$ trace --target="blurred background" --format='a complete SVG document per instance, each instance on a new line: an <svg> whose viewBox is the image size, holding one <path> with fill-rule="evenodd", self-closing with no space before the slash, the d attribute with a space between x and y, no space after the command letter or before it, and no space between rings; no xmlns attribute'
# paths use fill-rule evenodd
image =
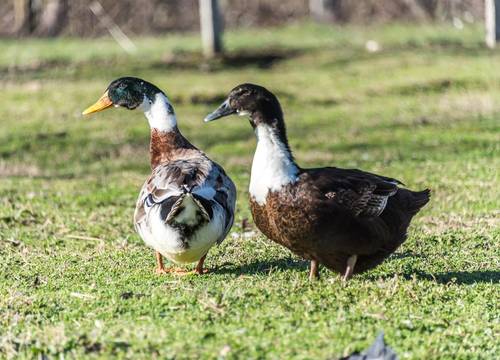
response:
<svg viewBox="0 0 500 360"><path fill-rule="evenodd" d="M312 17L316 20L328 23L344 24L353 23L364 24L397 21L426 22L454 22L458 27L462 23L482 22L484 18L484 0L392 0L386 1L368 0L364 1L336 0L290 0L286 1L272 0L220 0L219 4L223 17L224 26L228 29L247 27L276 26L299 21ZM60 35L86 37L107 35L107 31L89 9L91 0L5 0L0 5L0 35L9 37L24 36L56 36ZM127 33L133 35L143 35L160 34L171 31L182 32L198 30L200 25L198 0L126 0L122 1L100 0L100 4L118 25Z"/></svg>

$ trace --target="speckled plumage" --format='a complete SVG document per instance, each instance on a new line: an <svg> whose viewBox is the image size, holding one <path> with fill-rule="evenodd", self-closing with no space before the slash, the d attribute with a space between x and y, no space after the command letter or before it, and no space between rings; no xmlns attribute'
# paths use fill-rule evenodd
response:
<svg viewBox="0 0 500 360"><path fill-rule="evenodd" d="M154 85L142 79L131 77L123 77L112 82L98 101L83 113L88 114L103 110L113 105L126 108L130 110L139 109L143 111L151 128L150 161L152 172L141 189L134 214L134 226L144 242L156 251L157 273L170 272L164 268L162 255L174 262L182 264L199 261L195 271L202 274L204 260L208 251L213 245L222 241L228 233L233 223L236 193L234 184L221 167L190 143L179 131L174 110L166 95Z"/></svg>
<svg viewBox="0 0 500 360"><path fill-rule="evenodd" d="M134 217L134 223L139 233L145 231L140 227L147 226L147 214L152 206L159 206L161 209L159 214L167 224L170 216L175 216L179 209L175 207L179 199L187 193L192 194L194 200L200 209L200 218L196 225L197 226L210 220L214 212L214 208L222 210L224 221L224 230L217 240L218 244L224 239L231 227L234 219L234 207L236 190L234 185L223 169L187 141L178 131L166 133L159 132L153 129L151 137L151 161L152 173L142 187L136 206ZM191 235L192 229L184 227L178 227L187 235Z"/></svg>
<svg viewBox="0 0 500 360"><path fill-rule="evenodd" d="M135 228L146 243L171 261L178 263L185 263L199 260L213 244L219 243L225 238L233 223L236 192L234 184L219 165L209 159L206 155L191 144L179 131L176 125L171 131L165 132L152 128L151 133L150 156L152 173L142 187L136 206L134 217ZM189 205L194 208L189 218L182 217L183 211L188 212Z"/></svg>

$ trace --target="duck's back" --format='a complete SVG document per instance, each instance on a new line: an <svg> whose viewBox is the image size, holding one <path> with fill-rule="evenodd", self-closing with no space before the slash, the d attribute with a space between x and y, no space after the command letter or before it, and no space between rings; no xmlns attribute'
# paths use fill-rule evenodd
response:
<svg viewBox="0 0 500 360"><path fill-rule="evenodd" d="M236 192L234 184L219 165L207 158L203 153L191 151L159 165L154 169L151 175L144 185L139 196L134 217L135 227L146 243L172 260L172 254L188 253L190 248L195 253L198 247L203 254L215 243L220 243L225 237L233 224ZM200 254L195 254L194 259Z"/></svg>
<svg viewBox="0 0 500 360"><path fill-rule="evenodd" d="M378 265L404 242L411 219L429 200L429 191L415 192L399 187L399 181L354 169L322 168L316 169L301 170L296 182L289 184L278 191L268 193L265 204L261 205L250 199L252 213L256 224L265 235L274 241L285 246L298 255L310 260L316 260L333 270L340 272L345 270L347 258L355 253L358 257L355 272L359 273Z"/></svg>

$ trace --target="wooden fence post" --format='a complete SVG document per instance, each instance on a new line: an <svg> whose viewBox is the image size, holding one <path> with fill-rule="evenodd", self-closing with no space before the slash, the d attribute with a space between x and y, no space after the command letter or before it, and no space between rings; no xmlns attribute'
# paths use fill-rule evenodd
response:
<svg viewBox="0 0 500 360"><path fill-rule="evenodd" d="M309 0L309 11L314 20L320 22L325 22L325 23L334 21L335 17L334 8L339 5L339 1L335 0Z"/></svg>
<svg viewBox="0 0 500 360"><path fill-rule="evenodd" d="M500 0L485 0L485 14L486 36L486 45L491 48L495 48L496 43L500 41Z"/></svg>
<svg viewBox="0 0 500 360"><path fill-rule="evenodd" d="M207 58L211 58L222 53L223 52L222 35L222 19L219 11L218 0L199 0L200 24L203 49L204 56Z"/></svg>

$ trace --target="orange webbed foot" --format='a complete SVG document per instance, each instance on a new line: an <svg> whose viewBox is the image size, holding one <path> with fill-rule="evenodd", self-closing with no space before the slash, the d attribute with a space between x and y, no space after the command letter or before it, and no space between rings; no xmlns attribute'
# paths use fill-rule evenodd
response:
<svg viewBox="0 0 500 360"><path fill-rule="evenodd" d="M194 274L194 272L193 270L189 270L177 268L172 268L170 272L174 275L179 276L185 276L189 275Z"/></svg>
<svg viewBox="0 0 500 360"><path fill-rule="evenodd" d="M191 271L179 268L157 268L155 271L155 273L161 275L166 274L170 274L180 276L185 276L194 273L194 271Z"/></svg>
<svg viewBox="0 0 500 360"><path fill-rule="evenodd" d="M155 271L156 274L161 275L169 273L170 272L166 269L162 267L160 268L156 268Z"/></svg>
<svg viewBox="0 0 500 360"><path fill-rule="evenodd" d="M206 274L210 272L208 269L195 269L194 272L195 273L198 275L202 275Z"/></svg>

